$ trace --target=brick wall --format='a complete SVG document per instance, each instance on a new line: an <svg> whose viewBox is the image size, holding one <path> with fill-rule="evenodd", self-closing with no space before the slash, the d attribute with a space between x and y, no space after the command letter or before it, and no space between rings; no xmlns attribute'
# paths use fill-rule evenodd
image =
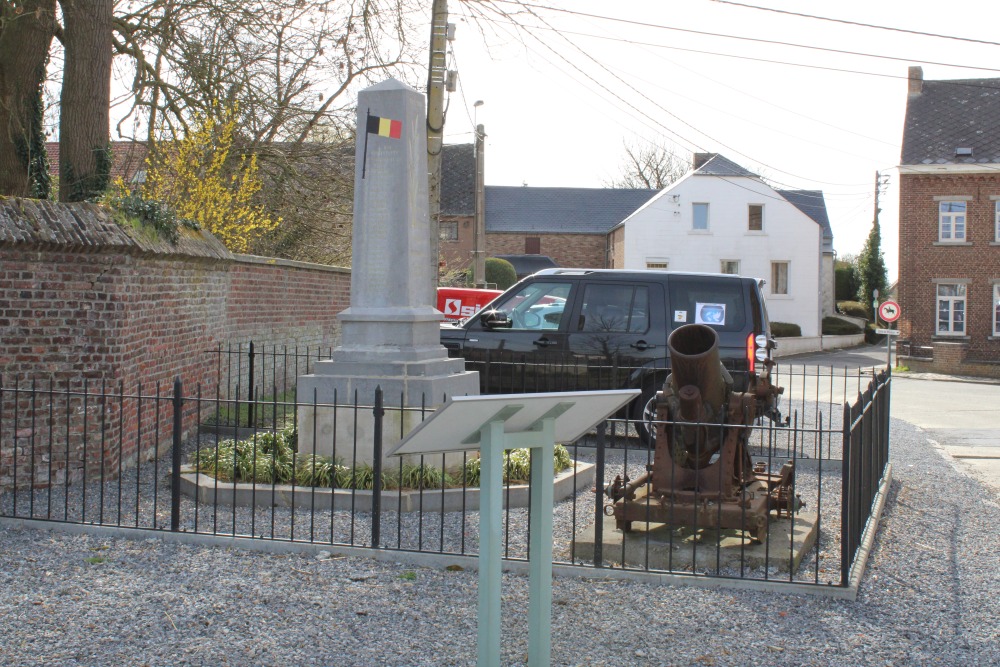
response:
<svg viewBox="0 0 1000 667"><path fill-rule="evenodd" d="M350 270L271 259L232 255L208 233L187 232L177 245L116 226L105 209L90 204L60 205L47 202L8 200L0 202L0 380L3 386L0 420L6 427L0 434L0 486L11 482L10 468L15 456L21 470L31 470L36 485L62 482L66 475L102 467L108 473L138 456L145 458L171 438L171 406L160 401L160 420L151 418L156 400L146 400L146 415L139 396L153 396L158 382L164 396L169 395L175 377L181 377L189 396L200 386L203 397L215 396L218 358L210 353L221 344L245 341L306 346L335 345L338 329L336 315L350 304ZM75 443L86 428L90 434L108 431L104 451L84 453ZM107 396L84 407L79 394L85 383L90 391L104 390ZM184 418L185 431L195 426L197 406L189 405ZM53 388L48 397L26 398L33 384L38 389ZM43 445L54 437L70 441L48 453ZM118 443L116 432L135 433ZM66 417L49 418L51 408Z"/></svg>
<svg viewBox="0 0 1000 667"><path fill-rule="evenodd" d="M603 234L539 234L540 242L539 254L546 255L552 258L558 266L569 268L607 268L606 258L607 236ZM525 234L515 234L487 233L487 252L489 256L525 253Z"/></svg>
<svg viewBox="0 0 1000 667"><path fill-rule="evenodd" d="M622 225L612 231L609 235L610 252L611 258L609 268L623 269L625 264L624 257L625 246L624 242L625 234L625 227Z"/></svg>
<svg viewBox="0 0 1000 667"><path fill-rule="evenodd" d="M439 243L439 253L440 261L444 263L441 272L449 272L464 269L471 265L474 237L474 218L470 216L449 216L441 215L441 223L457 223L458 231L458 240L441 239Z"/></svg>
<svg viewBox="0 0 1000 667"><path fill-rule="evenodd" d="M899 250L899 282L898 293L902 314L900 322L901 338L916 346L929 346L942 339L963 342L969 358L1000 362L1000 340L992 336L993 285L1000 277L1000 245L996 244L994 221L995 202L990 196L1000 196L1000 172L981 174L902 174L900 179ZM941 279L967 280L967 336L959 340L935 335L937 282ZM938 197L967 197L967 245L934 245L938 240Z"/></svg>

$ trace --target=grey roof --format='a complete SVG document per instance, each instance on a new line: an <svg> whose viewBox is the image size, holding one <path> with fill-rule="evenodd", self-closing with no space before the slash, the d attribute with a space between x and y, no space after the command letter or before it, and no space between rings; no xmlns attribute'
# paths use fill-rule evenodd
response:
<svg viewBox="0 0 1000 667"><path fill-rule="evenodd" d="M442 163L441 204L441 215L460 215L473 216L475 211L475 157L474 144L452 144L443 146Z"/></svg>
<svg viewBox="0 0 1000 667"><path fill-rule="evenodd" d="M1000 163L1000 78L933 81L923 81L921 92L908 94L901 159L902 165ZM972 156L956 156L956 148L972 148Z"/></svg>
<svg viewBox="0 0 1000 667"><path fill-rule="evenodd" d="M586 234L604 234L652 198L659 191L650 189L576 188L509 186L486 186L486 226L488 232Z"/></svg>
<svg viewBox="0 0 1000 667"><path fill-rule="evenodd" d="M776 192L817 223L823 230L824 241L832 241L832 232L823 193L819 190L776 190Z"/></svg>
<svg viewBox="0 0 1000 667"><path fill-rule="evenodd" d="M694 171L695 174L721 176L759 178L759 175L753 173L723 156L719 154L712 154L712 157Z"/></svg>

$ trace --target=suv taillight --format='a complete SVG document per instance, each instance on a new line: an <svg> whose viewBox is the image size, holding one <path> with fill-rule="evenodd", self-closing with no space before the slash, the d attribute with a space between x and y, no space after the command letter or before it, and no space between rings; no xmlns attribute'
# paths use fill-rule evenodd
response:
<svg viewBox="0 0 1000 667"><path fill-rule="evenodd" d="M747 335L746 344L746 357L748 364L748 369L750 373L755 372L756 351L755 338L754 332Z"/></svg>

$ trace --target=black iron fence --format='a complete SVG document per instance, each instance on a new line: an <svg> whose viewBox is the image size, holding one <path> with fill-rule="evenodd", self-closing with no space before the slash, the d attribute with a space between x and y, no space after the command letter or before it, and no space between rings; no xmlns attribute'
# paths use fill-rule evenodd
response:
<svg viewBox="0 0 1000 667"><path fill-rule="evenodd" d="M404 406L402 396L343 397L328 403L303 401L276 389L282 368L301 368L317 355L292 352L278 365L274 351L266 373L255 358L251 376L270 380L271 391L254 393L252 402L238 389L205 397L176 383L172 388L139 384L132 394L117 386L9 381L0 384L0 516L51 521L458 555L475 555L478 548L478 469L475 452L384 461L383 452L431 412L428 408ZM867 377L856 371L790 368L784 377L787 424L763 420L739 427L753 466L763 475L776 474L790 460L795 472L770 519L766 540L748 531L678 520L657 525L632 521L625 535L603 490L617 479L636 480L653 465L656 452L636 437L635 424L626 418L609 420L567 449L558 478L553 533L555 562L585 568L606 568L837 586L847 586L888 460L890 375L885 371ZM521 453L512 452L505 464L504 558L527 559L529 490Z"/></svg>
<svg viewBox="0 0 1000 667"><path fill-rule="evenodd" d="M251 341L244 343L219 344L216 348L205 352L216 380L217 396L224 404L225 409L210 417L225 426L252 426L258 422L254 414L260 403L268 404L275 400L280 403L294 403L297 378L313 371L314 364L318 361L332 358L332 346L287 345L261 344Z"/></svg>

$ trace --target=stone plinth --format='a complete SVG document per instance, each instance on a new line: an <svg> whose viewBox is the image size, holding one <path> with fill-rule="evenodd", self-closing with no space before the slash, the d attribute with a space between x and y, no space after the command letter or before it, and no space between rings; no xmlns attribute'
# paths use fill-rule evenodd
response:
<svg viewBox="0 0 1000 667"><path fill-rule="evenodd" d="M648 567L654 570L700 573L717 569L739 571L741 567L748 569L772 568L779 572L797 571L804 557L811 553L817 537L817 517L815 513L799 512L793 522L787 518L777 519L772 517L769 523L769 537L764 543L754 544L744 531L710 528L693 529L689 527L670 528L661 524L647 524L635 521L631 532L625 533L616 529L614 518L606 518L603 527L602 551L605 564L615 563L631 567ZM596 527L592 524L577 533L574 554L577 559L593 560Z"/></svg>

